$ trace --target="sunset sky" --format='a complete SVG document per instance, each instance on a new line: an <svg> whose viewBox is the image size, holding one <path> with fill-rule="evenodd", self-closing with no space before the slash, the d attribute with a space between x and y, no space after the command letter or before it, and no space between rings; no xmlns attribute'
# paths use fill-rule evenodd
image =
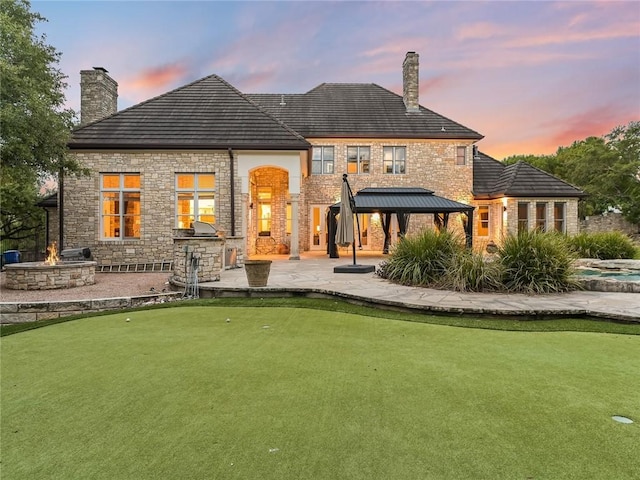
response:
<svg viewBox="0 0 640 480"><path fill-rule="evenodd" d="M49 20L36 28L62 55L59 67L68 77L67 106L80 111L79 70L103 66L119 84L119 110L214 73L246 93L303 93L324 82L373 83L402 94L401 65L408 50L420 54L420 104L483 134L479 150L499 159L516 154L548 154L577 140L608 133L614 127L640 119L640 1L577 1L555 2L533 1L338 2L98 1L32 1L31 9Z"/></svg>

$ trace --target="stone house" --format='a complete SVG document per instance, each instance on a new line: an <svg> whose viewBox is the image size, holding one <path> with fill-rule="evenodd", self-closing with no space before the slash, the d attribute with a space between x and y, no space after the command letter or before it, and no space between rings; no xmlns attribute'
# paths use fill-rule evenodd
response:
<svg viewBox="0 0 640 480"><path fill-rule="evenodd" d="M447 218L449 228L465 231L478 248L520 228L557 229L570 234L578 233L577 203L583 192L525 163L507 167L477 150L476 144L484 136L419 104L418 55L409 51L402 66L403 96L373 84L322 84L304 94L244 94L215 74L121 111L117 112L117 84L102 67L81 72L81 126L74 131L69 150L91 173L86 176L67 176L58 182L59 242L62 248L90 247L99 265L143 263L175 258L187 249L193 221L211 222L221 231L219 248L234 247L239 259L256 254L285 253L297 260L301 251L328 251L328 211L339 199L342 175L346 173L354 193L371 187L383 196L388 190L419 187L433 193L434 197L464 207ZM407 210L409 224L401 226L395 216L385 222L374 207L359 216L363 248L382 251L385 241L396 242L399 234L442 225L442 217L434 210ZM475 215L462 211L471 205Z"/></svg>

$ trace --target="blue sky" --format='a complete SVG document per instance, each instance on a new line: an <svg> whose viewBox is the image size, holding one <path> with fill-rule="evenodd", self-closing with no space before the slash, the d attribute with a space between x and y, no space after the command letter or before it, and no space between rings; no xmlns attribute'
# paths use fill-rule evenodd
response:
<svg viewBox="0 0 640 480"><path fill-rule="evenodd" d="M374 83L400 94L402 90L401 65L407 50L420 54L420 104L483 134L479 149L499 159L515 154L546 154L589 136L606 134L614 127L640 119L640 1L585 1L488 1L281 2L159 1L55 1L32 1L31 9L49 20L36 28L62 55L59 67L68 77L67 106L79 111L79 70L104 66L119 84L119 110L204 77L216 73L245 93L303 93L324 82L351 82Z"/></svg>

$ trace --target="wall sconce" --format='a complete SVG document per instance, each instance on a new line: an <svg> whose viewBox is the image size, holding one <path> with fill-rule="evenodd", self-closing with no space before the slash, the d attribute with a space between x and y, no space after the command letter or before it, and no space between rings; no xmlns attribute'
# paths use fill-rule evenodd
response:
<svg viewBox="0 0 640 480"><path fill-rule="evenodd" d="M507 206L503 206L503 211L506 212L507 210Z"/></svg>

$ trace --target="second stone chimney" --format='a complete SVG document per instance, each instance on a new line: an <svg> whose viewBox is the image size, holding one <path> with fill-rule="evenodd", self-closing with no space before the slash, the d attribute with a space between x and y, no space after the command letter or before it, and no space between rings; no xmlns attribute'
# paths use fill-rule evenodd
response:
<svg viewBox="0 0 640 480"><path fill-rule="evenodd" d="M419 112L419 55L414 52L407 52L403 65L403 98L406 109L408 113L412 113Z"/></svg>
<svg viewBox="0 0 640 480"><path fill-rule="evenodd" d="M80 117L81 125L85 125L92 122L102 119L117 112L117 94L118 83L109 76L107 70L101 67L94 67L93 70L83 70L80 72L81 80L81 106Z"/></svg>

